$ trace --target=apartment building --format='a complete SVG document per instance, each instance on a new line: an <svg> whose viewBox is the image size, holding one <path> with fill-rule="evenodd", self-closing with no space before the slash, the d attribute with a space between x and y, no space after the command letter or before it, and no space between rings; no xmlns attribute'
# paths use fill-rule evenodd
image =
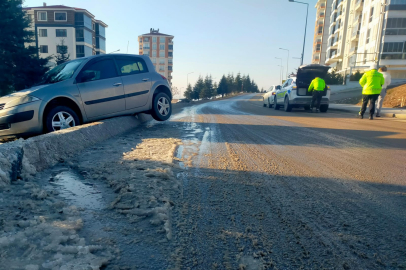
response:
<svg viewBox="0 0 406 270"><path fill-rule="evenodd" d="M315 26L313 46L312 63L315 64L324 64L326 59L327 44L329 33L329 20L331 13L331 8L332 0L318 0L315 7L316 9L316 21Z"/></svg>
<svg viewBox="0 0 406 270"><path fill-rule="evenodd" d="M47 6L45 2L43 6L23 8L31 20L30 30L35 31L35 44L29 44L36 46L39 50L39 56L44 58L50 56L54 56L59 53L62 47L62 40L66 47L71 59L106 53L106 35L105 30L108 26L104 22L95 19L95 16L85 9L78 8L61 5L57 5ZM56 62L51 59L51 62Z"/></svg>
<svg viewBox="0 0 406 270"><path fill-rule="evenodd" d="M172 80L173 64L173 40L174 36L165 34L159 32L159 29L155 30L156 29L151 28L149 33L138 36L139 44L139 55L148 55L151 59L155 67L157 72L164 76L168 79L170 84Z"/></svg>
<svg viewBox="0 0 406 270"><path fill-rule="evenodd" d="M329 22L325 21L329 26L329 34L327 47L325 64L337 69L337 71L347 75L358 70L363 71L368 70L371 64L380 60L379 64L384 65L388 67L388 71L394 79L402 79L406 78L406 0L333 0L331 7L331 14Z"/></svg>

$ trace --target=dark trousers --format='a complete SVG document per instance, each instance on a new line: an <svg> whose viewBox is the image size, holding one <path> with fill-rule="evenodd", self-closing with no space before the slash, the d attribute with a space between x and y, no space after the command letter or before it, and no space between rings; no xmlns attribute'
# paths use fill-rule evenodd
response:
<svg viewBox="0 0 406 270"><path fill-rule="evenodd" d="M323 91L319 91L313 90L312 100L311 104L311 108L317 107L316 108L316 109L320 109L320 105L323 93Z"/></svg>
<svg viewBox="0 0 406 270"><path fill-rule="evenodd" d="M363 95L361 111L360 112L361 115L364 115L365 111L369 101L370 104L369 107L370 111L370 114L372 117L375 111L375 105L377 100L379 96L379 94L375 94L373 95Z"/></svg>

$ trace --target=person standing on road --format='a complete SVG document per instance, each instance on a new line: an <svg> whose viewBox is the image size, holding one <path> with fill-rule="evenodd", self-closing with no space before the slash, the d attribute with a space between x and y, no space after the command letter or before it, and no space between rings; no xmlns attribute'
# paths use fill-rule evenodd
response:
<svg viewBox="0 0 406 270"><path fill-rule="evenodd" d="M380 113L384 99L386 95L387 88L391 83L391 75L387 72L387 68L388 67L384 66L380 68L379 67L379 72L383 75L385 82L382 87L382 90L378 98L378 100L376 110L376 117L380 117Z"/></svg>
<svg viewBox="0 0 406 270"><path fill-rule="evenodd" d="M364 112L365 113L368 102L371 102L369 107L370 111L370 115L369 119L373 121L373 115L375 111L375 104L380 94L382 89L382 84L384 86L385 80L382 74L377 71L377 65L373 64L368 72L365 72L359 82L363 88L362 95L363 96L362 103L361 111L359 113L359 118L363 119Z"/></svg>
<svg viewBox="0 0 406 270"><path fill-rule="evenodd" d="M308 89L309 92L313 92L311 105L310 112L314 112L313 111L314 106L316 106L316 112L319 112L321 100L322 99L323 91L325 90L326 84L325 86L325 82L322 78L316 77L317 78L313 79Z"/></svg>

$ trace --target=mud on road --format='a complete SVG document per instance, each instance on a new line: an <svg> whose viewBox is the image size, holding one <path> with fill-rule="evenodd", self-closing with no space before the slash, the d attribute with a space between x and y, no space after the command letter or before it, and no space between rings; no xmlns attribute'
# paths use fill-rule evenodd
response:
<svg viewBox="0 0 406 270"><path fill-rule="evenodd" d="M81 265L85 269L397 269L406 269L406 129L403 121L388 119L371 122L356 119L347 114L331 113L310 115L301 110L288 113L263 108L257 96L248 95L184 108L166 123L149 123L126 134L99 144L74 158L38 175L29 182L18 181L2 192L0 211L1 218L0 257L1 265L19 265L14 269L76 269L74 265Z"/></svg>

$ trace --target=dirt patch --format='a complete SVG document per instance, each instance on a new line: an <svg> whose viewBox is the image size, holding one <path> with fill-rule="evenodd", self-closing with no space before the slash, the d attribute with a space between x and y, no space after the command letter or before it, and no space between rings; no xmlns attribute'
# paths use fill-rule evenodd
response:
<svg viewBox="0 0 406 270"><path fill-rule="evenodd" d="M405 108L406 106L406 84L398 86L387 90L387 93L384 100L383 107L390 108ZM344 104L353 104L362 105L362 98L358 99L357 103L341 103ZM351 101L356 101L357 99L355 98Z"/></svg>

